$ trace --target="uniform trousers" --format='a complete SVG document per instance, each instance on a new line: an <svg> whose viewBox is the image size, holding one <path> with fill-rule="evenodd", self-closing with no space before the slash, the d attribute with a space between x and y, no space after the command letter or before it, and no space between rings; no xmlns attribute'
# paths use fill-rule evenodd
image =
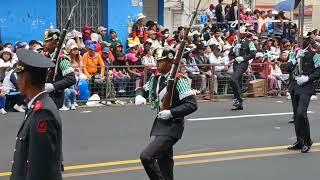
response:
<svg viewBox="0 0 320 180"><path fill-rule="evenodd" d="M311 145L312 143L310 136L310 128L309 121L307 116L307 112L310 101L311 95L307 94L302 94L296 95L293 93L291 93L292 107L293 107L294 119L295 130L297 139L297 142L301 143L305 145Z"/></svg>
<svg viewBox="0 0 320 180"><path fill-rule="evenodd" d="M247 62L243 62L239 63L235 62L233 65L233 69L234 71L231 77L230 84L233 90L234 96L237 100L241 102L243 101L241 97L241 89L240 84L239 82L242 77L242 76L246 71L248 67L249 64Z"/></svg>
<svg viewBox="0 0 320 180"><path fill-rule="evenodd" d="M151 180L173 180L173 168L174 164L173 157L173 146L178 140L179 139L173 137L167 136L155 136L153 141L152 141L148 145L142 152L140 155L140 158L146 172L150 179Z"/></svg>

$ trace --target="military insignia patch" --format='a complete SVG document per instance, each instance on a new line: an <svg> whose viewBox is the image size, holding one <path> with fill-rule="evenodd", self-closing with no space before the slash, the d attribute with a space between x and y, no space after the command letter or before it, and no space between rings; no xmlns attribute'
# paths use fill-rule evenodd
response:
<svg viewBox="0 0 320 180"><path fill-rule="evenodd" d="M36 112L40 110L41 108L42 110L43 105L42 101L37 101L35 105L34 106L34 111Z"/></svg>
<svg viewBox="0 0 320 180"><path fill-rule="evenodd" d="M48 132L47 131L47 121L45 120L39 120L37 127L37 130L36 131L41 134Z"/></svg>
<svg viewBox="0 0 320 180"><path fill-rule="evenodd" d="M168 56L169 59L173 59L174 57L173 53L169 53Z"/></svg>

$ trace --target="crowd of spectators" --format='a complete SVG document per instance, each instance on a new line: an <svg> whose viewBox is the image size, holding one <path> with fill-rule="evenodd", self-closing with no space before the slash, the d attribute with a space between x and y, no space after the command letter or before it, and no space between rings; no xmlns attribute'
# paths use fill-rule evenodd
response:
<svg viewBox="0 0 320 180"><path fill-rule="evenodd" d="M258 51L255 58L251 60L251 65L244 76L246 80L263 79L268 79L267 88L271 95L279 95L286 86L288 75L282 71L283 64L287 62L289 55L299 46L296 40L297 26L284 16L284 12L265 11L246 9L242 6L237 7L237 1L233 1L231 5L224 5L223 0L219 0L219 4L210 6L205 12L208 20L200 30L191 29L188 38L187 47L183 55L180 72L189 78L192 87L197 94L207 95L212 87L215 94L227 93L228 89L228 79L233 73L232 65L233 61L228 55L237 38L239 30L241 39L249 34ZM110 29L100 26L96 29L89 26L84 26L81 31L74 30L68 33L63 49L69 58L74 69L78 84L65 90L65 102L62 110L76 109L77 104L74 99L86 100L94 93L104 98L127 97L134 97L136 89L142 87L152 74L157 75L156 61L153 54L154 50L160 47L172 48L176 51L179 47L186 30L185 26L181 26L176 30L170 30L152 21L146 21L146 16L139 13L126 42L121 42L115 29ZM11 71L17 61L16 50L20 48L28 48L39 53L46 54L42 41L33 40L28 43L18 42L13 45L9 43L0 44L0 79L1 83L0 102L0 113L5 114L7 110L24 111L22 107L23 99L19 93L19 89L16 84L16 75ZM309 33L315 34L312 43L314 49L320 52L320 33L317 29ZM242 22L237 23L239 9ZM266 20L280 20L275 22L265 21ZM225 89L220 90L221 84ZM214 81L210 81L213 77Z"/></svg>

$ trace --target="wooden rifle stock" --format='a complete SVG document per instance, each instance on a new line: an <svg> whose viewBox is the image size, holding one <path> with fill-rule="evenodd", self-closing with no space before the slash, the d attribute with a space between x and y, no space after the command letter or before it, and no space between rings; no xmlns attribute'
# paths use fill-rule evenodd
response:
<svg viewBox="0 0 320 180"><path fill-rule="evenodd" d="M192 26L197 14L201 1L202 0L199 0L195 11L193 16L190 22L189 26L186 30L184 34L183 40L181 42L177 53L173 61L173 63L170 72L169 79L167 83L167 90L162 101L162 105L161 110L169 110L171 107L172 103L172 99L174 91L174 87L176 83L176 77L181 60L184 53L185 47L187 43L188 39L188 35L190 31L191 26Z"/></svg>

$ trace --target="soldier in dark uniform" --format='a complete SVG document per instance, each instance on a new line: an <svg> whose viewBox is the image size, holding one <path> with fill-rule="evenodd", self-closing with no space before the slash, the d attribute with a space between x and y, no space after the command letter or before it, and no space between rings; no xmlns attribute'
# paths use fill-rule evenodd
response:
<svg viewBox="0 0 320 180"><path fill-rule="evenodd" d="M54 63L49 59L33 51L25 49L18 49L17 54L19 61L15 70L17 72L18 80L18 84L21 94L28 98L29 102L27 108L25 118L18 132L16 140L16 145L14 151L14 155L12 163L12 172L10 180L62 180L61 167L62 169L62 128L61 119L56 105L45 90L46 75L49 68L54 67Z"/></svg>
<svg viewBox="0 0 320 180"><path fill-rule="evenodd" d="M58 58L58 62L53 62L56 64L58 63L57 73L55 75L55 67L51 68L48 74L47 81L45 88L50 94L50 96L53 100L59 109L63 106L64 94L64 89L68 88L75 84L76 82L76 78L74 73L74 69L71 66L71 65L70 61L65 53L64 53ZM59 30L51 28L45 33L44 52L48 53L47 54L47 57L51 59L53 56L58 44L59 38L59 34L60 34Z"/></svg>
<svg viewBox="0 0 320 180"><path fill-rule="evenodd" d="M182 136L184 128L184 116L191 114L197 110L197 104L194 93L191 88L187 78L183 77L178 78L174 90L172 104L171 108L168 110L159 111L162 105L162 100L166 92L166 82L168 78L174 57L174 51L170 49L160 48L155 50L155 54L157 61L159 72L163 75L159 76L152 76L143 89L137 92L136 100L136 104L140 104L145 102L145 100L142 96L142 91L148 91L149 97L151 104L151 108L157 110L158 114L154 121L154 123L150 134L153 140L149 144L140 154L140 158L147 174L151 180L173 180L173 168L174 164L173 159L173 146Z"/></svg>
<svg viewBox="0 0 320 180"><path fill-rule="evenodd" d="M294 56L290 56L288 63L286 68L287 72L291 73L291 78L289 87L289 91L291 95L292 104L294 115L294 121L295 129L297 140L294 144L288 147L289 150L301 150L302 153L305 153L309 151L313 143L310 137L310 128L309 121L307 115L307 111L310 101L311 97L315 92L315 81L319 80L320 74L320 54L317 54L317 50L313 49L310 44L311 36L304 36L302 44L303 48L298 50Z"/></svg>
<svg viewBox="0 0 320 180"><path fill-rule="evenodd" d="M242 93L239 82L242 78L243 73L245 73L249 65L249 60L254 59L257 51L255 46L253 42L253 35L250 33L246 35L246 37L239 43L235 43L230 52L231 53L230 55L234 58L233 69L234 71L231 78L230 83L231 86L233 90L235 101L234 105L233 103L234 108L231 110L242 110L243 108L243 100L241 97Z"/></svg>

